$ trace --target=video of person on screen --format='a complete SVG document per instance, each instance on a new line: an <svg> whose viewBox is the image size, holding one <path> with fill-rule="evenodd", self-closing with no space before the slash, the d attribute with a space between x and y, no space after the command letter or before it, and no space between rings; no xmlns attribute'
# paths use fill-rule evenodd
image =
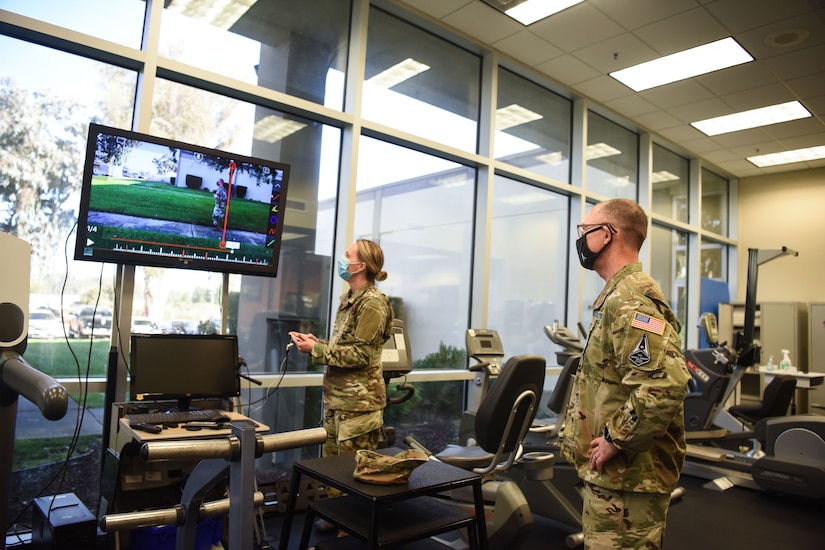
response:
<svg viewBox="0 0 825 550"><path fill-rule="evenodd" d="M278 226L281 186L284 181L284 171L270 166L153 143L102 133L98 133L88 203L84 255L93 255L97 249L209 259L266 265L273 260L272 236Z"/></svg>

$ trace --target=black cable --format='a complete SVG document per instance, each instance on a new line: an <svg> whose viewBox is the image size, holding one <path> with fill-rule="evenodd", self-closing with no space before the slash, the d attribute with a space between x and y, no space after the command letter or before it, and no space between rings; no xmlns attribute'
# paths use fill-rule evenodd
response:
<svg viewBox="0 0 825 550"><path fill-rule="evenodd" d="M274 392L278 390L285 376L286 370L286 364L290 351L294 345L291 341L286 347L285 355L284 356L279 367L281 375L276 384L267 388L263 397L255 401L250 401L247 406L247 416L250 416L251 409L249 408L253 405L266 401Z"/></svg>

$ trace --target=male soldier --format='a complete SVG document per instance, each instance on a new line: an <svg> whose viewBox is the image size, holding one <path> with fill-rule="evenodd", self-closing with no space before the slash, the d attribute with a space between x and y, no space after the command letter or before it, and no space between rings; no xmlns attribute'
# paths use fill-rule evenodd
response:
<svg viewBox="0 0 825 550"><path fill-rule="evenodd" d="M613 199L594 206L579 226L576 245L581 266L596 271L607 283L593 305L593 316L581 364L575 379L562 439L562 451L566 460L575 466L585 486L582 523L586 548L593 550L638 548L659 550L663 547L666 517L671 493L678 481L686 452L683 405L690 377L681 348L678 322L656 282L641 270L638 254L647 233L647 217L637 203L624 199Z"/></svg>

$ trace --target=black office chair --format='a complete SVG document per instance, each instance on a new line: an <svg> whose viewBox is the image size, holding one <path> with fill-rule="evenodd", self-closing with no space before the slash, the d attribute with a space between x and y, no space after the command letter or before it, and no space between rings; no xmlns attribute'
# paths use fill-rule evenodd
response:
<svg viewBox="0 0 825 550"><path fill-rule="evenodd" d="M450 445L435 455L439 460L466 469L472 469L482 474L509 469L516 459L523 439L533 422L543 388L546 364L544 357L533 355L512 356L506 363L479 406L475 419L476 446Z"/></svg>
<svg viewBox="0 0 825 550"><path fill-rule="evenodd" d="M734 416L752 425L762 419L785 416L793 399L797 383L795 378L785 375L776 375L765 388L762 401L758 404L746 404L731 406L728 410Z"/></svg>

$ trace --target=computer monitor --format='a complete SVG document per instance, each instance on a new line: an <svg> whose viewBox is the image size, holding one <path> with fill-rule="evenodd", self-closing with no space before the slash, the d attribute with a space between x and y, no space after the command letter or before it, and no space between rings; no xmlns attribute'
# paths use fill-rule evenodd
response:
<svg viewBox="0 0 825 550"><path fill-rule="evenodd" d="M131 400L177 400L179 410L188 410L191 399L208 398L233 398L240 393L238 342L236 335L139 334L132 334L131 339L130 366L131 375L130 390Z"/></svg>

